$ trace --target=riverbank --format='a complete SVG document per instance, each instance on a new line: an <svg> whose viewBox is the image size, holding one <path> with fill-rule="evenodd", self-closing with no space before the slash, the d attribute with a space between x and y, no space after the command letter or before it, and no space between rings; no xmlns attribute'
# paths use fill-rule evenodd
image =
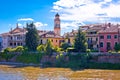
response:
<svg viewBox="0 0 120 80"><path fill-rule="evenodd" d="M28 63L29 64L25 63L15 62L0 62L0 65L6 65L13 66L11 65L18 66L38 66L38 67L42 66L42 64L38 64Z"/></svg>

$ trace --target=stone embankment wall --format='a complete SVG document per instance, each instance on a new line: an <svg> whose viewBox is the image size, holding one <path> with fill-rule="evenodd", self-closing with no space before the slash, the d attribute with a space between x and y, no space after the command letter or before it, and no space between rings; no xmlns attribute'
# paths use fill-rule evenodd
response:
<svg viewBox="0 0 120 80"><path fill-rule="evenodd" d="M108 53L106 54L101 54L93 56L92 57L92 61L103 63L120 63L120 54L112 54Z"/></svg>

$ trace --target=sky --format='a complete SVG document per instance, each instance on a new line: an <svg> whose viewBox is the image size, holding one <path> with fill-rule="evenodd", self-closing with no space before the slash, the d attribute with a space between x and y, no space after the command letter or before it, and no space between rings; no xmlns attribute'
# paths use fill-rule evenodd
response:
<svg viewBox="0 0 120 80"><path fill-rule="evenodd" d="M54 18L56 13L59 13L61 21L61 34L64 34L65 32L69 32L73 29L78 29L78 26L89 24L103 23L107 23L110 22L116 24L120 23L120 0L1 0L0 3L0 33L2 33L7 32L11 30L11 27L13 30L16 26L16 23L18 23L21 28L28 22L34 22L34 23L39 30L53 30L54 28Z"/></svg>

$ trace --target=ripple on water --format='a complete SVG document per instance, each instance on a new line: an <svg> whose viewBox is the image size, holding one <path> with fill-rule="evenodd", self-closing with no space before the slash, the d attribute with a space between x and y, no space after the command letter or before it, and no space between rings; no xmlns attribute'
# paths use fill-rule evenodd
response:
<svg viewBox="0 0 120 80"><path fill-rule="evenodd" d="M24 80L25 79L24 76L23 77L21 73L14 73L8 72L0 71L0 80Z"/></svg>

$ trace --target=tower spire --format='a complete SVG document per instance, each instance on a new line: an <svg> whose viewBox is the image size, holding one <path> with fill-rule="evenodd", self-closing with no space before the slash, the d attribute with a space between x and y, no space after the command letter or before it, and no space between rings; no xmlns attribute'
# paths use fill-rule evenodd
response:
<svg viewBox="0 0 120 80"><path fill-rule="evenodd" d="M16 28L19 28L18 23L16 23Z"/></svg>

